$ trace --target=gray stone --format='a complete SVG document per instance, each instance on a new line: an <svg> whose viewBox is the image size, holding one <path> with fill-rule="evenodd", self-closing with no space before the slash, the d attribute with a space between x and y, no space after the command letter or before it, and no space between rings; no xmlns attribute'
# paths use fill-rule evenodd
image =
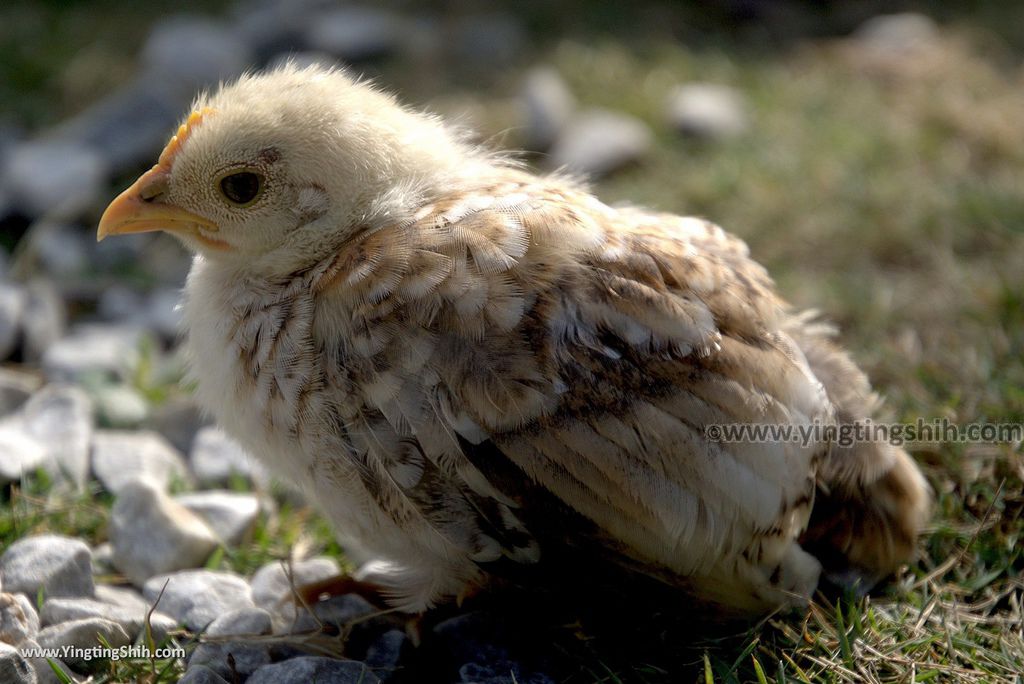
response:
<svg viewBox="0 0 1024 684"><path fill-rule="evenodd" d="M904 55L934 45L938 39L939 30L934 20L923 14L908 12L871 17L859 27L853 36L859 43L870 50L891 55Z"/></svg>
<svg viewBox="0 0 1024 684"><path fill-rule="evenodd" d="M133 480L144 479L165 492L173 482L189 482L188 468L179 452L158 433L151 431L129 431L99 430L94 433L92 443L92 468L95 475L109 492L118 494Z"/></svg>
<svg viewBox="0 0 1024 684"><path fill-rule="evenodd" d="M89 476L89 450L93 427L92 422L93 409L91 400L83 390L71 385L51 384L38 391L25 405L20 415L25 434L45 444L48 454L43 466L58 481L64 481L79 489L84 488Z"/></svg>
<svg viewBox="0 0 1024 684"><path fill-rule="evenodd" d="M649 128L641 121L625 114L604 110L589 110L574 118L565 129L551 150L548 162L551 167L564 168L572 172L595 177L612 172L641 159L649 150L653 138Z"/></svg>
<svg viewBox="0 0 1024 684"><path fill-rule="evenodd" d="M39 440L26 433L20 417L0 419L0 484L19 481L24 477L33 473L47 462L49 452L45 445Z"/></svg>
<svg viewBox="0 0 1024 684"><path fill-rule="evenodd" d="M298 633L314 631L324 624L328 624L340 628L349 627L357 618L364 618L380 611L361 596L354 594L344 594L326 599L312 604L312 615L303 609L287 631Z"/></svg>
<svg viewBox="0 0 1024 684"><path fill-rule="evenodd" d="M183 453L189 453L200 429L209 423L192 399L181 397L174 397L152 408L146 422L147 426L162 434L174 447Z"/></svg>
<svg viewBox="0 0 1024 684"><path fill-rule="evenodd" d="M64 335L66 316L65 306L58 290L48 279L36 278L28 283L26 290L26 298L22 321L23 349L24 360L29 363L39 363L48 349Z"/></svg>
<svg viewBox="0 0 1024 684"><path fill-rule="evenodd" d="M380 679L367 668L365 664L359 662L339 660L323 657L304 656L261 667L247 680L247 684L281 684L295 682L315 682L319 684L380 684Z"/></svg>
<svg viewBox="0 0 1024 684"><path fill-rule="evenodd" d="M37 684L38 680L35 671L29 663L14 646L0 642L0 682L7 684Z"/></svg>
<svg viewBox="0 0 1024 684"><path fill-rule="evenodd" d="M575 99L561 75L552 67L539 67L528 72L524 81L521 94L526 120L526 143L529 150L545 151L552 145L570 120L576 107Z"/></svg>
<svg viewBox="0 0 1024 684"><path fill-rule="evenodd" d="M407 30L404 20L398 15L387 10L369 6L349 6L334 8L312 17L304 40L311 49L330 54L349 61L370 59L390 54L400 46Z"/></svg>
<svg viewBox="0 0 1024 684"><path fill-rule="evenodd" d="M117 572L112 560L113 551L112 546L109 542L104 542L92 548L92 566L94 576L101 575L109 575Z"/></svg>
<svg viewBox="0 0 1024 684"><path fill-rule="evenodd" d="M56 279L79 275L88 268L90 248L95 239L87 236L84 230L68 223L48 221L39 221L33 227L31 245L31 249L37 263L45 273Z"/></svg>
<svg viewBox="0 0 1024 684"><path fill-rule="evenodd" d="M145 332L144 328L133 325L83 324L73 328L67 336L51 344L43 355L42 363L44 371L51 379L64 380L79 380L90 375L105 375L119 379L127 379L131 370L137 363L141 341Z"/></svg>
<svg viewBox="0 0 1024 684"><path fill-rule="evenodd" d="M184 15L176 15L159 21L152 30L142 50L141 59L144 68L155 79L162 79L165 84L193 90L200 87L214 85L219 81L228 79L239 74L252 63L252 54L247 45L223 23L200 17Z"/></svg>
<svg viewBox="0 0 1024 684"><path fill-rule="evenodd" d="M0 359L7 359L17 347L20 335L26 296L24 290L20 287L10 283L0 282Z"/></svg>
<svg viewBox="0 0 1024 684"><path fill-rule="evenodd" d="M122 487L111 511L109 526L109 535L113 550L113 564L135 584L140 586L153 576L201 566L218 545L217 537L203 520L165 494L162 489L146 480L133 480Z"/></svg>
<svg viewBox="0 0 1024 684"><path fill-rule="evenodd" d="M150 608L139 596L140 605L131 607L107 603L101 600L85 598L51 598L44 603L41 613L41 619L44 626L56 625L67 622L91 618L100 618L119 624L134 642L144 631L146 617ZM156 611L150 617L150 624L155 641L159 643L178 626L177 621L163 613Z"/></svg>
<svg viewBox="0 0 1024 684"><path fill-rule="evenodd" d="M296 604L285 566L281 561L275 561L260 568L253 576L250 582L255 603L271 612L275 620L275 626L278 631L288 631L300 612L301 607ZM339 575L342 569L334 558L320 557L291 562L291 571L294 583L297 588Z"/></svg>
<svg viewBox="0 0 1024 684"><path fill-rule="evenodd" d="M229 684L227 680L223 678L210 668L203 666L196 666L188 669L183 677L179 680L178 684Z"/></svg>
<svg viewBox="0 0 1024 684"><path fill-rule="evenodd" d="M266 62L277 55L289 54L304 48L304 35L308 26L310 13L316 11L322 3L297 0L290 2L281 2L274 0L234 5L230 13L229 23L238 37L252 49L261 62Z"/></svg>
<svg viewBox="0 0 1024 684"><path fill-rule="evenodd" d="M97 304L97 313L107 321L142 327L169 341L176 339L180 331L181 315L179 304L181 298L179 288L158 288L145 296L130 288L117 286L107 288L100 294Z"/></svg>
<svg viewBox="0 0 1024 684"><path fill-rule="evenodd" d="M88 546L79 540L55 535L39 535L23 538L13 543L0 557L0 578L5 592L24 594L34 602L41 589L46 598L57 596L88 597L94 595L94 585L91 570L91 553Z"/></svg>
<svg viewBox="0 0 1024 684"><path fill-rule="evenodd" d="M364 660L365 664L384 682L389 681L398 672L404 653L410 648L409 639L402 630L392 629L379 636L368 648Z"/></svg>
<svg viewBox="0 0 1024 684"><path fill-rule="evenodd" d="M118 383L103 385L95 390L93 394L98 416L103 424L115 427L136 427L143 423L148 416L150 407L144 396L137 390L129 385Z"/></svg>
<svg viewBox="0 0 1024 684"><path fill-rule="evenodd" d="M151 329L166 340L175 340L181 332L182 321L181 298L181 291L177 288L158 288L151 292L147 300L146 308L148 315L148 324Z"/></svg>
<svg viewBox="0 0 1024 684"><path fill-rule="evenodd" d="M192 472L200 483L210 486L228 484L233 475L239 475L256 484L266 483L267 477L265 469L257 462L232 438L218 428L212 426L201 429L196 435L190 455L190 464Z"/></svg>
<svg viewBox="0 0 1024 684"><path fill-rule="evenodd" d="M249 676L259 668L270 663L271 658L268 645L251 640L226 641L225 637L266 635L271 633L271 615L262 609L251 607L234 610L217 617L203 634L204 639L214 638L213 642L204 640L194 652L189 661L189 669L198 666L204 666L227 678L232 678L232 668L228 662L229 655L234 660L234 671L243 677Z"/></svg>
<svg viewBox="0 0 1024 684"><path fill-rule="evenodd" d="M41 648L58 648L70 646L76 649L89 649L102 647L101 638L114 649L128 645L132 641L126 631L116 622L95 617L64 622L44 628L38 634L36 640ZM76 654L72 653L65 656L65 661L73 667L88 664L93 658L84 654Z"/></svg>
<svg viewBox="0 0 1024 684"><path fill-rule="evenodd" d="M229 545L238 545L250 535L255 525L260 509L260 502L257 495L227 491L203 491L179 495L175 497L180 504L205 520L221 541Z"/></svg>
<svg viewBox="0 0 1024 684"><path fill-rule="evenodd" d="M481 66L490 68L510 64L523 52L526 41L526 31L520 19L513 14L505 12L491 12L464 16L455 20L453 27L453 34L450 41L450 47L457 57L469 66Z"/></svg>
<svg viewBox="0 0 1024 684"><path fill-rule="evenodd" d="M192 570L154 577L147 581L143 588L143 595L151 602L155 601L166 582L166 589L157 607L193 631L203 630L217 617L229 611L253 606L251 590L247 582L237 574L205 570Z"/></svg>
<svg viewBox="0 0 1024 684"><path fill-rule="evenodd" d="M1 367L0 372L0 417L7 416L22 408L28 400L42 385L42 378L36 373L13 367Z"/></svg>
<svg viewBox="0 0 1024 684"><path fill-rule="evenodd" d="M90 148L72 141L58 140L39 140L20 143L7 156L0 178L8 199L23 213L32 217L73 218L96 206L106 191L108 169L102 155Z"/></svg>
<svg viewBox="0 0 1024 684"><path fill-rule="evenodd" d="M74 676L74 671L65 663L60 659L35 657L36 658L26 658L33 669L39 684L64 684L62 680L58 678L51 665L51 662L55 665L73 682L77 683L82 680ZM24 654L28 649L37 649L41 647L33 638L22 643L19 647ZM6 680L0 680L6 682Z"/></svg>
<svg viewBox="0 0 1024 684"><path fill-rule="evenodd" d="M698 138L711 140L732 138L743 134L749 126L745 100L741 92L729 86L709 83L690 83L678 87L669 94L667 105L669 124L683 134Z"/></svg>
<svg viewBox="0 0 1024 684"><path fill-rule="evenodd" d="M40 629L40 619L32 603L24 594L0 593L0 642L17 645L28 639L34 638Z"/></svg>
<svg viewBox="0 0 1024 684"><path fill-rule="evenodd" d="M101 154L111 175L126 174L153 162L153 158L167 141L169 133L195 93L188 88L165 80L158 80L144 74L60 125L55 135L74 144L83 145ZM146 241L150 236L122 236L117 240L107 240L97 247L99 252L128 249L130 245Z"/></svg>

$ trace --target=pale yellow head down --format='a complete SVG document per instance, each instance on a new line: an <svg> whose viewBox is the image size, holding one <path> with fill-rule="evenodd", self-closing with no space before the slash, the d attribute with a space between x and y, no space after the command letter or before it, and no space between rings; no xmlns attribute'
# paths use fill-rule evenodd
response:
<svg viewBox="0 0 1024 684"><path fill-rule="evenodd" d="M287 65L270 73L245 77L212 95L202 96L161 155L159 163L124 192L109 207L101 220L98 236L156 230L171 231L191 249L215 260L240 260L268 272L288 273L330 252L356 231L382 222L406 219L424 195L433 195L463 178L473 178L495 162L461 139L460 134L433 117L404 108L390 96L336 69Z"/></svg>

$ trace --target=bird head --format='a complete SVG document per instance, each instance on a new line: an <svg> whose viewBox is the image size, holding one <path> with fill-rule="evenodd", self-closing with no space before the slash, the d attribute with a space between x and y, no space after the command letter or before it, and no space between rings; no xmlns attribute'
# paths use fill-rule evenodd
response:
<svg viewBox="0 0 1024 684"><path fill-rule="evenodd" d="M475 151L435 118L403 108L390 96L335 69L287 65L272 72L244 77L210 96L202 96L161 153L157 164L117 197L104 212L98 228L98 240L110 235L161 230L171 233L192 250L212 260L258 263L264 272L301 268L362 230L372 229L377 222L403 220L425 196L450 186L454 179L478 172Z"/></svg>

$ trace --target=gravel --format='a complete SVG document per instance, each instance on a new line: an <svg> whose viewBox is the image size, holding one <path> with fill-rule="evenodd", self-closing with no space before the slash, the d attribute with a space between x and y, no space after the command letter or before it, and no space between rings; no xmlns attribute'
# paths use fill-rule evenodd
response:
<svg viewBox="0 0 1024 684"><path fill-rule="evenodd" d="M28 639L34 638L40 629L40 619L31 601L22 593L0 593L0 642L17 645Z"/></svg>
<svg viewBox="0 0 1024 684"><path fill-rule="evenodd" d="M243 578L233 573L204 570L193 570L153 577L144 584L143 593L146 599L152 602L156 601L166 583L166 587L157 607L192 630L198 631L205 628L219 616L232 610L254 606L250 587Z"/></svg>
<svg viewBox="0 0 1024 684"><path fill-rule="evenodd" d="M193 653L189 661L189 669L196 667L207 668L228 679L235 673L244 678L271 662L269 647L256 641L241 639L237 641L222 641L201 643ZM231 611L216 618L204 633L204 638L216 637L220 639L236 636L254 636L271 634L271 615L261 608L249 607Z"/></svg>
<svg viewBox="0 0 1024 684"><path fill-rule="evenodd" d="M564 168L571 172L592 177L603 176L642 159L650 149L653 136L648 126L639 119L615 111L594 109L583 112L569 122L551 149L547 163L552 168Z"/></svg>
<svg viewBox="0 0 1024 684"><path fill-rule="evenodd" d="M135 584L140 586L155 575L201 566L219 544L217 536L201 518L164 493L160 488L145 480L132 480L122 488L110 514L109 533L113 550L112 563Z"/></svg>
<svg viewBox="0 0 1024 684"><path fill-rule="evenodd" d="M92 470L107 491L118 494L134 480L145 480L165 492L174 481L187 482L189 478L188 468L181 454L161 435L153 431L123 431L99 430L94 433L92 441Z"/></svg>
<svg viewBox="0 0 1024 684"><path fill-rule="evenodd" d="M260 509L260 499L252 494L227 491L204 491L179 495L174 498L178 503L204 520L214 532L221 542L231 546L238 545L251 535L256 523Z"/></svg>
<svg viewBox="0 0 1024 684"><path fill-rule="evenodd" d="M281 684L293 682L315 682L319 684L379 684L380 679L361 662L338 660L330 658L305 656L295 658L261 667L247 680L247 684Z"/></svg>
<svg viewBox="0 0 1024 684"><path fill-rule="evenodd" d="M0 582L7 593L24 593L31 601L35 600L41 589L45 597L63 596L80 597L94 596L94 585L91 569L91 552L88 546L80 540L54 535L39 535L24 538L12 544L0 557Z"/></svg>
<svg viewBox="0 0 1024 684"><path fill-rule="evenodd" d="M55 648L70 647L83 650L77 653L73 651L64 656L65 662L74 667L88 664L93 658L90 650L100 648L101 638L114 649L130 644L132 640L127 633L118 623L98 617L91 617L64 622L42 629L34 640L43 648Z"/></svg>

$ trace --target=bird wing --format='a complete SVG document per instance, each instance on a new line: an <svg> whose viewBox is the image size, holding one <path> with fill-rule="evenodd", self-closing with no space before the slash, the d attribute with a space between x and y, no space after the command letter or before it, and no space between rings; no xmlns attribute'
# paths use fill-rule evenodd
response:
<svg viewBox="0 0 1024 684"><path fill-rule="evenodd" d="M707 438L707 425L739 423L809 424L829 419L830 405L796 345L780 329L788 313L764 270L749 258L745 244L706 221L605 206L573 185L509 171L505 177L431 202L407 219L364 232L314 275L322 312L345 330L337 347L347 392L361 401L349 420L364 421L366 429L351 433L377 465L366 465L392 491L385 504L433 519L431 527L482 562L503 556L536 561L538 550L520 519L530 503L522 500L519 478L547 492L590 521L632 557L682 575L707 572L741 553L778 556L805 525L814 488L814 468L826 445L819 443L720 443Z"/></svg>

